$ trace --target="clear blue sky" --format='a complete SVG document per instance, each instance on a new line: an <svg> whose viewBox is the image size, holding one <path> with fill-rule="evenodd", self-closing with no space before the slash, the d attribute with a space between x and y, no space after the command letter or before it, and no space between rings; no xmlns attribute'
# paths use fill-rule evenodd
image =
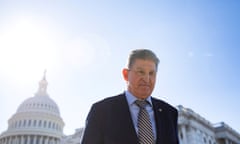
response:
<svg viewBox="0 0 240 144"><path fill-rule="evenodd" d="M109 96L123 92L125 88L125 83L121 75L121 71L125 64L129 51L136 48L151 48L161 59L157 83L153 95L168 102L174 106L179 105L190 108L213 123L224 121L240 133L239 101L240 91L240 27L240 1L214 0L182 0L160 0L156 1L134 0L130 1L118 0L93 0L85 1L81 0L57 1L26 1L0 0L0 124L0 132L7 130L7 121L16 111L19 105L26 99L34 95L38 88L38 83L42 78L44 69L47 68L48 92L51 98L55 100L59 107L65 124L64 134L72 134L76 128L83 127L86 116L92 103Z"/></svg>

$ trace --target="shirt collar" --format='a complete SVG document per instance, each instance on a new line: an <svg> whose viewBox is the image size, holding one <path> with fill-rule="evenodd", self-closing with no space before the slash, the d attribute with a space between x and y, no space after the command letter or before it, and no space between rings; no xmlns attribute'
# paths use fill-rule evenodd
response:
<svg viewBox="0 0 240 144"><path fill-rule="evenodd" d="M137 97L136 97L133 95L127 90L126 89L125 94L129 105L133 105L134 104L137 99L138 101ZM148 96L146 100L147 100L150 105L152 106L151 96Z"/></svg>

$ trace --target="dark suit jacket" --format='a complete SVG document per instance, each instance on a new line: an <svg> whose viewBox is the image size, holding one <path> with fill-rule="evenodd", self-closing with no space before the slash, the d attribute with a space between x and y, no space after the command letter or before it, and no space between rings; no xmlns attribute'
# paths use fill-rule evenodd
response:
<svg viewBox="0 0 240 144"><path fill-rule="evenodd" d="M138 138L136 132L134 128L132 119L126 98L124 93L120 95L108 98L94 104L93 105L88 115L86 122L86 126L83 135L81 139L81 144L138 144ZM157 135L157 140L156 144L179 144L178 138L177 125L177 121L178 113L176 109L168 104L158 99L152 98L152 102L155 116Z"/></svg>

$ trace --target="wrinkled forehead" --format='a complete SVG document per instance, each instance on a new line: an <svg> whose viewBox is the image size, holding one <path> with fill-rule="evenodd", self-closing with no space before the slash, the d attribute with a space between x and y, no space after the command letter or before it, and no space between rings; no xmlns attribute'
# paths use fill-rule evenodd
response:
<svg viewBox="0 0 240 144"><path fill-rule="evenodd" d="M132 68L140 70L146 70L144 69L150 70L157 71L157 67L155 62L153 60L149 59L137 59L132 63L131 68Z"/></svg>
<svg viewBox="0 0 240 144"><path fill-rule="evenodd" d="M137 58L131 59L130 63L128 64L128 68L130 68L135 65L137 65L135 64L139 61L147 61L152 62L155 66L157 69L158 65L158 64L153 58L149 57L144 57L146 58Z"/></svg>

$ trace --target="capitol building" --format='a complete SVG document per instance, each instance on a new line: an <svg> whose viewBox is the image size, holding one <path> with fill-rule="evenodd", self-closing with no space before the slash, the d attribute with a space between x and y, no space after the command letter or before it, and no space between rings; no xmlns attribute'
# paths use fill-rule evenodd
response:
<svg viewBox="0 0 240 144"><path fill-rule="evenodd" d="M42 80L39 83L39 88L37 92L34 96L27 99L20 104L15 114L13 114L8 121L8 127L6 131L0 133L0 144L80 144L80 139L83 132L83 128L78 128L73 135L64 135L63 130L64 126L64 122L62 117L61 117L58 105L50 97L47 92L47 84L48 84L44 75ZM225 123L221 122L217 124L213 124L192 110L180 105L176 107L179 111L178 128L179 138L180 144L240 144L240 134L232 128Z"/></svg>

